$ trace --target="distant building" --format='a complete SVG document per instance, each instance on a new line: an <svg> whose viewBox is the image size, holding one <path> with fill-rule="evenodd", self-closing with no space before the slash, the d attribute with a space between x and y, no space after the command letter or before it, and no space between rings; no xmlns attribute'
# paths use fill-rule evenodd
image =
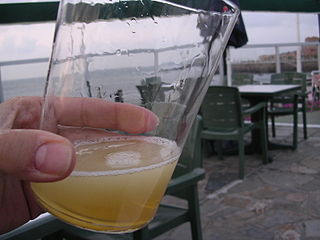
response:
<svg viewBox="0 0 320 240"><path fill-rule="evenodd" d="M317 46L303 46L301 50L301 54L303 59L317 59ZM289 51L280 54L280 58L281 62L287 62L296 61L296 56L297 52L295 51ZM263 62L274 62L275 60L275 55L273 54L269 54L271 55L262 55L258 57L258 61ZM319 42L319 37L312 36L314 37L307 37L305 40L305 42Z"/></svg>
<svg viewBox="0 0 320 240"><path fill-rule="evenodd" d="M242 61L239 63L233 65L234 71L239 72L253 72L259 73L276 72L276 54L265 54L258 56L257 60L246 61ZM317 68L317 64L318 54L318 46L315 45L311 46L302 46L301 50L302 68L303 72L309 72ZM293 50L294 51L289 51L280 53L281 71L296 71L297 51ZM305 42L319 42L319 37L314 36L305 38Z"/></svg>
<svg viewBox="0 0 320 240"><path fill-rule="evenodd" d="M265 62L274 62L275 60L275 55L273 54L271 55L262 55L258 57L258 61Z"/></svg>
<svg viewBox="0 0 320 240"><path fill-rule="evenodd" d="M296 60L296 56L297 52L295 51L291 51L289 52L281 53L280 56L280 60L283 62L289 62L294 61Z"/></svg>
<svg viewBox="0 0 320 240"><path fill-rule="evenodd" d="M316 59L317 57L317 46L303 46L302 49L301 54L302 52L302 57L305 59ZM315 37L315 36L313 37L307 37L305 40L305 42L319 42L319 37Z"/></svg>

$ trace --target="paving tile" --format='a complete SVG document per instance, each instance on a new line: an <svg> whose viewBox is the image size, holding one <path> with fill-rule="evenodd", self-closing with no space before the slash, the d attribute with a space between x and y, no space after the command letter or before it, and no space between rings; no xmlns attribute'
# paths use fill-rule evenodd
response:
<svg viewBox="0 0 320 240"><path fill-rule="evenodd" d="M273 163L262 165L260 155L246 155L246 178L242 181L237 180L238 168L238 156L225 156L224 160L219 160L213 155L205 159L206 179L199 184L199 195L201 199L201 215L204 240L320 240L320 128L316 129L308 129L309 138L304 141L301 129L299 129L299 143L297 151L287 150L269 151L274 158ZM165 234L155 240L191 240L190 227L187 223ZM292 128L277 127L277 138L272 141L285 141L291 144Z"/></svg>
<svg viewBox="0 0 320 240"><path fill-rule="evenodd" d="M240 208L244 208L248 206L251 202L251 200L247 198L242 197L234 195L228 195L224 197L221 202L222 204L226 205Z"/></svg>
<svg viewBox="0 0 320 240"><path fill-rule="evenodd" d="M243 239L259 239L270 240L274 240L274 233L260 226L254 225L255 224L251 224L246 226L242 229L241 228L242 236L243 234L246 238Z"/></svg>
<svg viewBox="0 0 320 240"><path fill-rule="evenodd" d="M275 209L271 209L267 210L262 214L258 215L255 222L258 223L266 228L270 228L274 227L278 225L286 224L294 222L300 222L308 219L308 215L307 214L302 212L303 211L296 211L294 212L289 210L285 210L277 208L275 211Z"/></svg>
<svg viewBox="0 0 320 240"><path fill-rule="evenodd" d="M260 175L261 179L267 184L274 185L283 188L293 188L297 186L305 184L313 180L314 179L312 176L303 174L293 174L289 172L275 171L265 169Z"/></svg>
<svg viewBox="0 0 320 240"><path fill-rule="evenodd" d="M246 194L256 199L268 199L281 198L286 194L285 190L278 188L280 187L264 184L266 185L264 185L257 189Z"/></svg>
<svg viewBox="0 0 320 240"><path fill-rule="evenodd" d="M302 164L309 168L314 170L315 171L320 172L320 157L319 155L311 157L310 156L304 159L302 159L301 164ZM315 161L314 158L318 159L319 161ZM319 145L318 149L320 147Z"/></svg>
<svg viewBox="0 0 320 240"><path fill-rule="evenodd" d="M316 190L318 191L309 192L309 195L307 200L301 204L301 206L303 209L310 217L315 218L320 218L320 190Z"/></svg>
<svg viewBox="0 0 320 240"><path fill-rule="evenodd" d="M320 189L320 175L317 175L313 180L309 182L298 187L298 189L300 189L304 191L315 191Z"/></svg>
<svg viewBox="0 0 320 240"><path fill-rule="evenodd" d="M315 219L313 220L305 221L304 223L305 227L305 231L306 237L311 237L320 239L320 219Z"/></svg>
<svg viewBox="0 0 320 240"><path fill-rule="evenodd" d="M304 227L302 223L288 223L286 224L282 224L278 225L274 228L272 230L274 233L274 240L300 240L304 239Z"/></svg>
<svg viewBox="0 0 320 240"><path fill-rule="evenodd" d="M296 193L290 193L285 196L285 200L297 202L303 202L308 199L309 194L304 192L298 192Z"/></svg>

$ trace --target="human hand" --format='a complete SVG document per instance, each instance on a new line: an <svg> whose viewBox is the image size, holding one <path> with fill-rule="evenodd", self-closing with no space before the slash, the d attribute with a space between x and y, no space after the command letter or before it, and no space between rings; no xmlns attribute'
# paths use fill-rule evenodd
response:
<svg viewBox="0 0 320 240"><path fill-rule="evenodd" d="M67 135L65 130L61 131L57 128L54 133L38 130L40 119L42 103L42 98L38 97L19 97L0 104L0 234L11 230L38 216L43 210L36 201L32 193L29 182L31 181L42 182L47 182L60 180L68 176L71 172L75 164L75 152L70 139L72 135ZM68 98L63 105L56 104L55 109L55 120L57 124L82 127L105 128L125 131L131 133L141 133L149 131L155 128L158 122L158 118L151 112L143 108L129 104L108 102L98 99ZM69 136L69 139L60 135Z"/></svg>

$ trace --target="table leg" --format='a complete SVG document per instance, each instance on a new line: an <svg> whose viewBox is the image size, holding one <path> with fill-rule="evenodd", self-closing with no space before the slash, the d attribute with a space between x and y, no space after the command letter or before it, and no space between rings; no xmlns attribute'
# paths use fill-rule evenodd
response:
<svg viewBox="0 0 320 240"><path fill-rule="evenodd" d="M267 108L265 109L266 113L266 122L265 120L266 126L267 140L268 146L268 150L291 149L294 149L294 146L287 144L275 143L270 141L268 127L268 119ZM261 151L261 146L259 141L260 137L260 133L258 129L254 129L252 132L252 148L256 150L254 151L260 153ZM260 102L264 102L268 103L269 99L267 98L250 98L249 101L251 106L256 104ZM254 114L253 113L252 120L254 122L260 121L261 117L258 112Z"/></svg>
<svg viewBox="0 0 320 240"><path fill-rule="evenodd" d="M261 154L263 153L262 144L261 138L262 140L262 138L260 129L253 129L251 133L251 142L250 146L247 147L247 153L256 153ZM263 114L265 117L265 122L262 124L266 124L264 129L266 132L267 149L266 150L268 153L268 162L272 162L273 158L270 154L268 150L269 150L269 145L268 128L268 124L267 107L266 109L265 107L264 112L260 111L254 113L251 117L251 121L254 123L259 124L263 119ZM253 106L261 102L263 102L267 103L269 99L265 98L250 98L249 101L251 106Z"/></svg>

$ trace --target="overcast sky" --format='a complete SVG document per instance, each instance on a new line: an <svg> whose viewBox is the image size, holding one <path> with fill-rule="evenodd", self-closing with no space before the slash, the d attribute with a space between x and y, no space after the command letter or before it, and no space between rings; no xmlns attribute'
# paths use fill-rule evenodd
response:
<svg viewBox="0 0 320 240"><path fill-rule="evenodd" d="M260 12L243 12L243 16L246 28L248 33L249 39L249 44L264 43L288 43L297 42L297 33L298 31L297 18L301 19L300 20L299 28L300 28L301 41L304 41L305 38L309 36L319 36L317 14L299 14L299 18L296 13L282 13Z"/></svg>
<svg viewBox="0 0 320 240"><path fill-rule="evenodd" d="M317 14L310 14L283 13L261 12L243 12L243 16L249 40L248 44L262 44L285 43L294 43L298 42L298 33L300 33L300 42L304 42L306 37L316 36L319 37L318 17ZM231 51L231 59L234 61L257 59L260 55L267 54L275 54L275 48L239 48ZM283 47L279 48L279 52L295 51L297 47Z"/></svg>
<svg viewBox="0 0 320 240"><path fill-rule="evenodd" d="M47 23L43 24L6 25L0 25L0 61L35 58L42 57L48 57L50 54L54 27L54 23ZM290 43L297 42L298 40L297 14L293 13L251 12L242 12L249 40L248 44L277 43ZM300 24L299 23L300 35L300 40L303 42L306 37L313 36L319 36L318 23L317 14L299 14ZM3 68L2 74L6 74ZM5 2L4 0L0 0L0 3ZM3 79L7 78L4 75Z"/></svg>
<svg viewBox="0 0 320 240"><path fill-rule="evenodd" d="M49 56L53 34L54 24L52 23L45 23L47 24L4 25L0 25L0 61L12 60L28 58L44 57ZM297 14L287 13L243 12L243 16L249 40L248 44L267 43L287 43L297 42ZM302 42L307 36L319 36L317 14L299 14L300 22L300 38Z"/></svg>

